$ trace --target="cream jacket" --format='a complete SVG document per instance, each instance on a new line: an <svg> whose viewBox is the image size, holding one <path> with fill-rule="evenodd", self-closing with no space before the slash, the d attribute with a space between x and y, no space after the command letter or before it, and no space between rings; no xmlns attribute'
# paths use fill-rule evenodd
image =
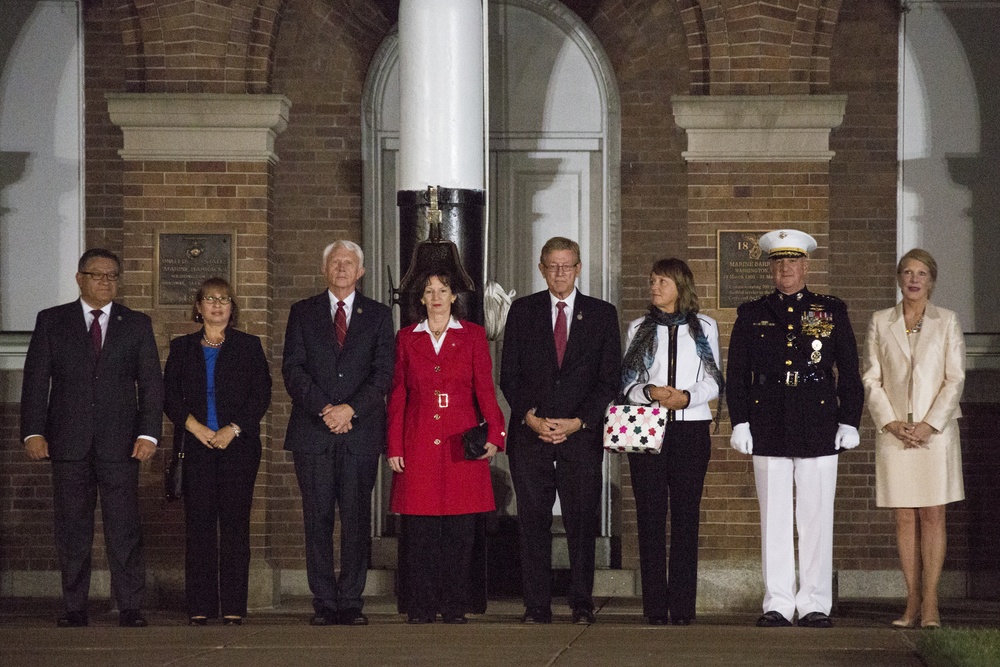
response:
<svg viewBox="0 0 1000 667"><path fill-rule="evenodd" d="M914 423L924 421L941 433L951 421L961 417L959 402L963 391L965 351L964 339L955 312L927 303L923 323L912 359L901 304L874 313L868 329L865 347L865 369L862 377L869 411L877 429L881 430L892 421L907 421L907 397L911 371L913 375L912 412Z"/></svg>

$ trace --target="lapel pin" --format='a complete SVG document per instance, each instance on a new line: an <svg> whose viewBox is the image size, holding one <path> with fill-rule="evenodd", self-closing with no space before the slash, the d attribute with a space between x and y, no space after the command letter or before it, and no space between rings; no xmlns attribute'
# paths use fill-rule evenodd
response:
<svg viewBox="0 0 1000 667"><path fill-rule="evenodd" d="M579 321L583 319L583 315L582 312L576 315L576 319Z"/></svg>
<svg viewBox="0 0 1000 667"><path fill-rule="evenodd" d="M363 310L360 306L356 308L356 313L360 314L364 311Z"/></svg>

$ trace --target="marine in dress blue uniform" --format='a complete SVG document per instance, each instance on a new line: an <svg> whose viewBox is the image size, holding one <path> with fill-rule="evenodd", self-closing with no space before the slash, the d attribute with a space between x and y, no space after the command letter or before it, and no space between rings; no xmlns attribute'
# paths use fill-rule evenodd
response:
<svg viewBox="0 0 1000 667"><path fill-rule="evenodd" d="M831 627L829 615L832 604L832 539L838 451L858 446L863 397L856 342L845 303L835 297L813 293L804 286L808 270L808 254L817 246L812 236L796 230L777 230L760 238L761 249L768 253L777 290L770 294L740 306L730 341L727 372L730 417L733 425L732 447L752 456L761 515L762 563L765 586L763 613L756 624L763 627L788 626L797 610L802 627ZM793 523L799 534L799 575L796 587ZM794 503L793 488L798 489Z"/></svg>

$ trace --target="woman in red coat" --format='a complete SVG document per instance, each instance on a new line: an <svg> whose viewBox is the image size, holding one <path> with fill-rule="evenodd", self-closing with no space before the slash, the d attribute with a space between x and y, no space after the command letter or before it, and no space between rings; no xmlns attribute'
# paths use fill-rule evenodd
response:
<svg viewBox="0 0 1000 667"><path fill-rule="evenodd" d="M409 589L407 610L409 623L432 623L439 611L444 623L464 623L465 590L475 532L475 514L495 510L489 461L504 444L504 419L496 399L490 354L484 327L453 317L454 295L450 276L439 273L427 277L422 299L427 318L398 332L395 371L389 400L388 461L394 472L390 510L402 515ZM462 434L480 423L480 414L488 426L486 453L474 460L465 459Z"/></svg>

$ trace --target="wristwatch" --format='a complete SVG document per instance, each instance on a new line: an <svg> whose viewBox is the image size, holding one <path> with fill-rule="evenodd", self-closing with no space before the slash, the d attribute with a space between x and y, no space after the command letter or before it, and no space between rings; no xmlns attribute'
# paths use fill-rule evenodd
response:
<svg viewBox="0 0 1000 667"><path fill-rule="evenodd" d="M234 423L230 423L229 425L230 427L234 432L236 438L239 438L241 434L241 430L239 426Z"/></svg>

